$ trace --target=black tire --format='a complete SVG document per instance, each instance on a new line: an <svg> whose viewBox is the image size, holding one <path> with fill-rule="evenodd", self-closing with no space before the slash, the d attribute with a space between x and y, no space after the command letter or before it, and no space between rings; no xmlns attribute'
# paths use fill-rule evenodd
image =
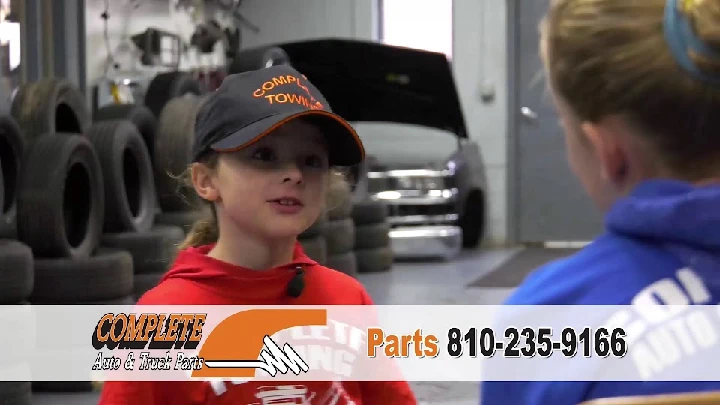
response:
<svg viewBox="0 0 720 405"><path fill-rule="evenodd" d="M149 273L145 274L139 274L135 275L135 279L133 289L133 295L136 301L144 294L158 285L165 273Z"/></svg>
<svg viewBox="0 0 720 405"><path fill-rule="evenodd" d="M33 83L23 84L19 89L13 100L11 109L13 117L16 119L26 138L30 140L49 133L83 134L91 123L91 118L86 106L85 96L69 82L65 80L53 79L42 79Z"/></svg>
<svg viewBox="0 0 720 405"><path fill-rule="evenodd" d="M96 122L120 119L129 121L136 126L146 145L151 161L155 160L154 159L155 137L157 122L156 116L145 105L131 104L117 104L104 106L97 110L94 116Z"/></svg>
<svg viewBox="0 0 720 405"><path fill-rule="evenodd" d="M298 239L306 255L315 261L321 264L326 263L327 257L327 245L326 238L322 236L316 236L316 237L305 239Z"/></svg>
<svg viewBox="0 0 720 405"><path fill-rule="evenodd" d="M34 268L32 251L29 247L19 242L11 240L0 240L0 305L11 305L26 300L30 295L33 289L34 281Z"/></svg>
<svg viewBox="0 0 720 405"><path fill-rule="evenodd" d="M309 238L324 234L326 227L328 219L327 218L327 213L323 212L318 218L310 227L300 234L300 238L306 239Z"/></svg>
<svg viewBox="0 0 720 405"><path fill-rule="evenodd" d="M24 154L25 146L25 141L18 125L14 119L8 115L0 115L0 165L2 173L2 196L0 196L0 237L15 238L17 235L16 222L18 185L20 181L21 165Z"/></svg>
<svg viewBox="0 0 720 405"><path fill-rule="evenodd" d="M181 228L186 235L189 232L196 221L203 219L205 216L204 212L200 210L195 210L193 211L163 212L158 213L155 218L156 225L163 225L176 226Z"/></svg>
<svg viewBox="0 0 720 405"><path fill-rule="evenodd" d="M462 230L462 248L469 249L477 247L481 240L485 230L485 201L482 192L475 190L468 195L464 210L458 222Z"/></svg>
<svg viewBox="0 0 720 405"><path fill-rule="evenodd" d="M35 392L89 392L93 391L93 384L89 381L36 381L32 383L32 391Z"/></svg>
<svg viewBox="0 0 720 405"><path fill-rule="evenodd" d="M161 209L167 212L186 211L197 205L198 200L194 190L188 190L180 185L176 177L183 173L191 161L194 138L194 130L195 120L200 103L200 99L196 97L180 97L169 101L163 110L159 118L156 136L155 159L154 169L155 173L155 182Z"/></svg>
<svg viewBox="0 0 720 405"><path fill-rule="evenodd" d="M126 251L106 249L99 249L95 256L84 259L35 259L35 285L29 300L32 304L43 304L52 305L75 304L123 298L132 294L133 288L133 267L132 256Z"/></svg>
<svg viewBox="0 0 720 405"><path fill-rule="evenodd" d="M153 226L156 209L156 198L152 164L143 140L136 127L128 121L117 120L96 123L89 128L87 134L93 145L99 158L102 169L105 195L105 212L103 224L103 232L145 232Z"/></svg>
<svg viewBox="0 0 720 405"><path fill-rule="evenodd" d="M271 66L283 64L290 64L289 58L286 52L282 49L278 47L258 47L241 51L233 58L228 67L228 73L234 74L257 70Z"/></svg>
<svg viewBox="0 0 720 405"><path fill-rule="evenodd" d="M31 405L32 402L31 397L31 382L3 381L0 384L0 398L2 405Z"/></svg>
<svg viewBox="0 0 720 405"><path fill-rule="evenodd" d="M352 219L346 219L336 220L327 222L325 230L325 235L327 243L327 256L343 254L352 251L355 245L356 234L355 233L355 226Z"/></svg>
<svg viewBox="0 0 720 405"><path fill-rule="evenodd" d="M359 273L371 273L387 271L391 269L394 259L394 255L391 247L384 247L386 248L354 250L357 260Z"/></svg>
<svg viewBox="0 0 720 405"><path fill-rule="evenodd" d="M127 251L133 256L134 274L159 273L164 273L170 265L174 258L179 244L183 241L185 235L181 228L173 226L156 226L148 231L141 233L129 232L125 233L105 234L101 236L101 246L108 248L118 249Z"/></svg>
<svg viewBox="0 0 720 405"><path fill-rule="evenodd" d="M346 253L337 255L328 255L327 260L326 267L336 270L354 277L357 275L358 271L357 263L357 259L354 253L351 251Z"/></svg>
<svg viewBox="0 0 720 405"><path fill-rule="evenodd" d="M87 138L77 135L56 136L51 134L36 139L29 149L24 162L18 194L18 239L30 246L35 257L46 257L79 259L88 257L97 246L102 229L105 208L104 187L100 163L92 144Z"/></svg>
<svg viewBox="0 0 720 405"><path fill-rule="evenodd" d="M371 249L382 248L391 246L391 242L389 234L391 229L390 224L385 222L380 223L363 225L356 225L355 232L355 249Z"/></svg>
<svg viewBox="0 0 720 405"><path fill-rule="evenodd" d="M145 104L148 108L156 117L160 116L162 111L166 105L171 99L183 96L189 94L202 95L199 82L191 75L184 72L174 71L172 72L166 72L157 74L151 81L148 86L144 100Z"/></svg>
<svg viewBox="0 0 720 405"><path fill-rule="evenodd" d="M136 301L132 295L129 296L107 300L103 300L87 302L82 303L82 305L135 305Z"/></svg>
<svg viewBox="0 0 720 405"><path fill-rule="evenodd" d="M354 202L352 209L352 216L356 226L381 223L386 221L389 209L387 205L381 202L371 201L362 201L360 202Z"/></svg>

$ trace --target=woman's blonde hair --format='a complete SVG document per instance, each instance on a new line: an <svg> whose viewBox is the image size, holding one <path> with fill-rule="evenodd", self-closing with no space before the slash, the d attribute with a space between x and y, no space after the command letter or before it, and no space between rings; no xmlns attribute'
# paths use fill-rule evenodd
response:
<svg viewBox="0 0 720 405"><path fill-rule="evenodd" d="M550 10L542 24L543 54L551 86L579 119L596 122L609 115L619 115L648 139L658 152L660 163L690 181L720 174L720 59L690 51L686 52L699 72L716 80L715 85L704 82L681 67L672 53L664 31L664 14L670 3L665 0L554 0ZM720 56L720 0L679 0L678 13L689 22L696 38Z"/></svg>
<svg viewBox="0 0 720 405"><path fill-rule="evenodd" d="M178 250L205 245L217 242L219 236L219 232L215 208L213 203L196 198L190 197L188 203L194 205L201 213L201 218L195 222L184 240L178 247ZM344 172L336 169L331 169L330 172L328 192L326 198L326 207L335 207L344 202L343 199L350 198L350 185ZM181 194L186 196L195 194L192 182L190 165L186 169L179 177L181 190ZM206 165L212 170L216 168L218 160L218 154L210 154L202 163Z"/></svg>

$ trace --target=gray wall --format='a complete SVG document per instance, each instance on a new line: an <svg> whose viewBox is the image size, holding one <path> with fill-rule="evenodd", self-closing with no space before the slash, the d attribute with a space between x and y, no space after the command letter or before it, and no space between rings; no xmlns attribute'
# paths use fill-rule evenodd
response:
<svg viewBox="0 0 720 405"><path fill-rule="evenodd" d="M507 17L505 0L454 0L454 45L453 58L456 80L467 118L471 137L480 144L488 171L489 189L489 244L498 245L506 243L507 233L507 60ZM283 41L324 37L341 37L377 39L379 17L376 0L243 0L243 14L262 30L257 34L244 30L243 46L249 47ZM116 42L128 26L131 33L141 31L149 25L177 32L189 39L192 30L187 18L173 12L167 6L167 2L158 2L134 12L131 19L111 21L111 38ZM88 60L88 78L89 84L101 76L105 52L99 15L102 10L103 0L87 0ZM203 58L188 57L183 62L184 66L220 63L220 55ZM494 92L494 101L482 102L480 97L482 90ZM110 1L113 6L124 2ZM359 130L362 135L368 131Z"/></svg>

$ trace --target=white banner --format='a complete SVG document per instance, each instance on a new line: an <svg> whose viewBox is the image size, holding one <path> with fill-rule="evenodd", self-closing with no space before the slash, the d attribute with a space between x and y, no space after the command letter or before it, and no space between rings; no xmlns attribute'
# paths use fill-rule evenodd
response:
<svg viewBox="0 0 720 405"><path fill-rule="evenodd" d="M264 380L313 381L344 380L367 381L481 381L485 380L526 381L720 381L720 306L453 306L339 306L317 307L294 306L272 307L207 306L48 306L0 306L0 381L220 380L231 381Z"/></svg>

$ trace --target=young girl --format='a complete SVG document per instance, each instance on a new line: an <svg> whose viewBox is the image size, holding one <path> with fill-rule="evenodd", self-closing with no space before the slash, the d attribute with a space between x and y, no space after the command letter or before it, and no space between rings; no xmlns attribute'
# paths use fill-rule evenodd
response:
<svg viewBox="0 0 720 405"><path fill-rule="evenodd" d="M571 257L544 266L532 273L506 303L518 305L542 305L717 304L720 300L720 0L554 0L542 26L541 47L549 85L563 123L570 166L590 196L606 214L606 231L587 247ZM481 388L482 404L545 405L573 405L595 398L687 391L720 390L720 382L647 382L486 382ZM698 349L694 355L683 352L674 364L664 356L681 346L660 348L644 361L637 361L631 344L628 356L640 370L657 370L667 376L679 370L691 369L713 353ZM657 328L650 325L642 339ZM599 360L597 367L609 364Z"/></svg>
<svg viewBox="0 0 720 405"><path fill-rule="evenodd" d="M139 300L138 305L372 305L372 300L361 284L351 277L320 265L304 254L296 238L315 221L325 207L325 197L340 177L333 174L332 167L357 165L364 157L364 149L357 135L347 122L333 113L321 93L299 73L288 66L275 66L266 69L229 76L204 103L197 116L193 161L187 173L189 181L200 198L209 205L211 216L195 225L173 265L158 285ZM106 382L99 404L108 405L181 405L262 404L262 394L274 385L285 386L289 383L249 382L241 384L190 381L186 382ZM302 404L416 404L415 398L406 382L306 382L301 384L306 395ZM277 387L276 392L281 395L284 387Z"/></svg>

